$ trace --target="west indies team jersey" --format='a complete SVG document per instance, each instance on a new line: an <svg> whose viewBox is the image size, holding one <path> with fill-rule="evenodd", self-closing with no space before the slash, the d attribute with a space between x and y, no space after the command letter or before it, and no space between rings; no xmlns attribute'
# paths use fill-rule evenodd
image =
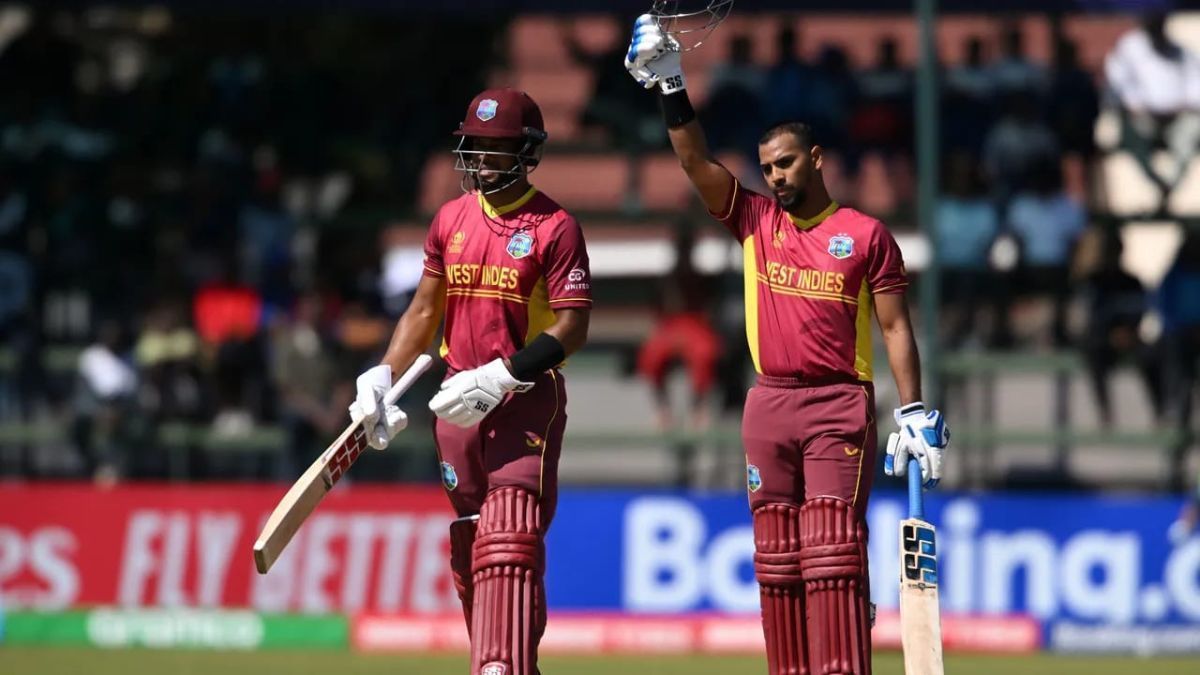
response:
<svg viewBox="0 0 1200 675"><path fill-rule="evenodd" d="M756 370L764 375L819 381L872 381L871 319L873 294L902 293L908 284L899 245L880 221L835 202L810 221L791 216L772 199L746 190L736 180L727 209L713 215L742 242L744 258L744 287L747 339Z"/></svg>
<svg viewBox="0 0 1200 675"><path fill-rule="evenodd" d="M496 208L481 195L471 192L442 206L433 219L425 244L425 275L446 278L447 288L444 335L441 353L453 371L475 368L498 358L508 357L554 323L554 309L591 307L590 266L581 229L576 220L551 199L532 188L514 203Z"/></svg>

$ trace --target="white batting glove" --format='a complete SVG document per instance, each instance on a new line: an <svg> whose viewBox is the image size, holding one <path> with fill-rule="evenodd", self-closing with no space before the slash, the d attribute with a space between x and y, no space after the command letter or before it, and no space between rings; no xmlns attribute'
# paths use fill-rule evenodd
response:
<svg viewBox="0 0 1200 675"><path fill-rule="evenodd" d="M635 22L630 45L625 58L625 66L631 75L643 88L652 89L657 85L665 95L686 89L680 58L680 47L675 39L663 31L655 18L648 14L642 14Z"/></svg>
<svg viewBox="0 0 1200 675"><path fill-rule="evenodd" d="M480 367L460 372L441 383L441 390L429 401L429 409L441 419L464 428L475 426L504 400L505 395L512 391L523 392L532 388L533 384L517 380L510 372L502 359L496 359Z"/></svg>
<svg viewBox="0 0 1200 675"><path fill-rule="evenodd" d="M884 463L884 470L887 475L901 477L906 475L910 456L916 458L920 464L924 488L929 489L936 487L942 476L943 452L948 445L950 433L941 413L936 410L926 411L923 403L915 402L894 411L894 418L900 431L890 433Z"/></svg>
<svg viewBox="0 0 1200 675"><path fill-rule="evenodd" d="M391 439L406 427L408 422L407 415L395 405L385 405L384 398L392 383L391 367L382 363L362 373L356 380L356 400L348 407L352 422L363 424L367 441L371 447L381 450L386 449Z"/></svg>

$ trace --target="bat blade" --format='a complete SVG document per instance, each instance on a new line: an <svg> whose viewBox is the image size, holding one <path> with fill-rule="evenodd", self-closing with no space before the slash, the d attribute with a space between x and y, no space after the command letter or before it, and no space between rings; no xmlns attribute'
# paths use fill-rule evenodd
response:
<svg viewBox="0 0 1200 675"><path fill-rule="evenodd" d="M944 671L940 620L936 538L936 528L928 522L918 518L909 518L900 522L900 613L901 635L906 675L942 675Z"/></svg>
<svg viewBox="0 0 1200 675"><path fill-rule="evenodd" d="M361 424L352 423L343 432L310 466L290 488L273 510L253 547L253 555L257 572L266 574L302 525L324 497L357 459L368 444ZM423 353L393 385L385 396L385 404L392 405L431 366L432 358Z"/></svg>

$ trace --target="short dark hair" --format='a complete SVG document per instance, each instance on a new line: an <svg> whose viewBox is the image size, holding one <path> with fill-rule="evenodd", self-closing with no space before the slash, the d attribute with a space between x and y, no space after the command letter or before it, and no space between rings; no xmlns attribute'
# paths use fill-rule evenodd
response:
<svg viewBox="0 0 1200 675"><path fill-rule="evenodd" d="M797 141L803 146L808 147L812 147L815 143L813 131L811 126L805 123L796 121L791 121L774 124L768 128L759 140L759 145L764 144L779 136L786 134L790 134L796 137Z"/></svg>

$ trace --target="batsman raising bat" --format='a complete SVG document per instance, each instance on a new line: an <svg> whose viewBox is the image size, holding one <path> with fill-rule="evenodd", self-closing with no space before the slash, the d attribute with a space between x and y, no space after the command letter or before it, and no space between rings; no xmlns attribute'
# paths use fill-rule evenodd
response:
<svg viewBox="0 0 1200 675"><path fill-rule="evenodd" d="M458 131L457 168L463 172L464 195L443 205L433 218L425 244L425 272L411 304L398 323L382 363L359 376L352 417L364 420L372 446L385 448L395 429L380 399L400 373L430 345L444 316L442 352L449 374L428 406L436 415L435 434L443 486L459 517L451 526L450 564L471 639L471 673L475 675L534 675L537 671L537 647L547 622L544 589L544 537L554 515L557 496L557 469L566 420L566 391L559 364L586 341L591 303L589 261L580 225L554 201L530 185L527 177L539 163L546 134L540 109L526 93L510 89L490 89L474 98Z"/></svg>
<svg viewBox="0 0 1200 675"><path fill-rule="evenodd" d="M754 568L759 585L769 672L773 675L809 673L866 675L871 672L870 612L865 515L876 457L875 407L872 380L871 313L880 326L902 405L893 414L899 429L888 446L884 469L888 475L905 476L910 456L918 461L925 489L937 485L949 434L940 413L922 403L918 354L903 293L908 284L899 246L882 222L830 199L821 174L823 151L803 122L780 123L766 130L758 145L760 167L773 199L747 190L711 154L688 97L678 42L661 15L643 15L636 21L625 66L645 89L657 89L672 148L709 211L743 245L747 339L758 377L746 400L742 430L755 544Z"/></svg>

